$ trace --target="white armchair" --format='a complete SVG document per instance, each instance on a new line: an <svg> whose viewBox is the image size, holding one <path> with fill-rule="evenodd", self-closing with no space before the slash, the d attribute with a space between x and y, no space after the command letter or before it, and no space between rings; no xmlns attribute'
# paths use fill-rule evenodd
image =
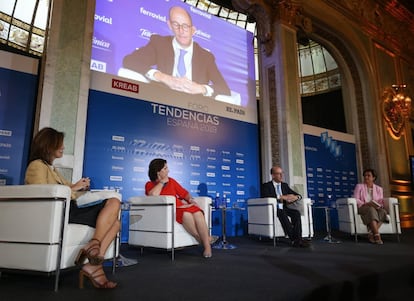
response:
<svg viewBox="0 0 414 301"><path fill-rule="evenodd" d="M129 240L130 245L159 248L171 250L171 259L174 260L174 250L177 248L195 245L199 244L197 240L186 231L182 225L176 222L176 201L174 196L144 196L140 197L132 197L128 200L130 213ZM203 211L208 228L211 229L211 205L212 201L210 197L197 197L193 199Z"/></svg>
<svg viewBox="0 0 414 301"><path fill-rule="evenodd" d="M67 186L55 184L47 184L45 185L22 185L0 186L0 271L35 271L55 275L55 292L58 288L60 271L66 268L73 267L75 259L79 251L93 237L94 229L86 225L68 224L68 215L70 206L71 190ZM118 254L119 240L118 238L109 246L104 259L113 259L113 273L115 270L115 261Z"/></svg>
<svg viewBox="0 0 414 301"><path fill-rule="evenodd" d="M357 211L357 202L355 198L341 198L336 201L338 214L339 229L340 231L354 235L356 243L358 240L357 236L363 234L367 234L368 232L367 226L363 224L361 217ZM399 213L399 206L398 199L394 198L384 198L385 208L388 213L389 223L383 223L379 230L381 234L397 234L397 240L400 241L399 234L401 234L400 218Z"/></svg>
<svg viewBox="0 0 414 301"><path fill-rule="evenodd" d="M248 235L257 235L261 237L268 237L273 239L274 247L276 244L276 237L286 237L277 215L277 202L276 198L271 198L260 198L250 199L247 201L248 211ZM303 198L301 201L297 202L297 208L301 213L302 233L302 237L312 238L314 234L312 212L312 201L308 198Z"/></svg>

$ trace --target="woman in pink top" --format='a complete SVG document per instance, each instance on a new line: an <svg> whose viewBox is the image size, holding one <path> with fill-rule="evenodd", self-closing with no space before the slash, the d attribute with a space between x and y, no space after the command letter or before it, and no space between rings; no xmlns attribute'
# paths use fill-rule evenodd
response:
<svg viewBox="0 0 414 301"><path fill-rule="evenodd" d="M368 228L368 238L371 243L383 244L379 232L380 225L384 222L388 222L387 213L384 207L383 192L383 188L373 183L376 179L376 172L372 169L367 169L363 171L364 183L357 184L354 190L354 198L357 200L358 212L361 216L363 222Z"/></svg>

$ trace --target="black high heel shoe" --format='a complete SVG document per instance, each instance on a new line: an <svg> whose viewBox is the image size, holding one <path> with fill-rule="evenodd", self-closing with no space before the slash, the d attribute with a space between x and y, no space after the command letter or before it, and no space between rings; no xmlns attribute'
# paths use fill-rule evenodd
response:
<svg viewBox="0 0 414 301"><path fill-rule="evenodd" d="M103 283L101 283L96 280L100 278L100 277L105 276L105 274L102 267L98 268L94 271L90 273L87 272L82 269L80 270L79 275L79 288L82 289L84 288L84 277L88 278L94 287L100 289L112 289L116 287L118 283L107 280Z"/></svg>
<svg viewBox="0 0 414 301"><path fill-rule="evenodd" d="M97 255L95 254L99 254L100 248L100 241L97 239L92 238L91 241L96 241L96 243L91 244L91 246L87 249L82 248L79 252L75 260L75 265L82 265L87 258L89 262L92 265L99 265L103 263L104 259L102 256Z"/></svg>

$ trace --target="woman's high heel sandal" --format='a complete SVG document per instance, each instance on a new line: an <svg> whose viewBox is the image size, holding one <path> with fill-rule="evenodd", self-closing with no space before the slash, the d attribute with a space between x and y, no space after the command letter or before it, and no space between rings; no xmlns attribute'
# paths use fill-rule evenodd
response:
<svg viewBox="0 0 414 301"><path fill-rule="evenodd" d="M210 244L212 244L216 243L219 238L219 236L213 235L211 235L210 238Z"/></svg>
<svg viewBox="0 0 414 301"><path fill-rule="evenodd" d="M376 243L374 238L374 234L370 231L372 230L368 230L368 238L369 242L374 244Z"/></svg>
<svg viewBox="0 0 414 301"><path fill-rule="evenodd" d="M96 241L96 243L91 244L91 246L87 249L82 248L79 252L75 260L75 265L82 265L87 258L89 262L92 265L99 265L103 263L104 259L103 257L98 255L100 250L100 241L97 239L91 239L91 241Z"/></svg>
<svg viewBox="0 0 414 301"><path fill-rule="evenodd" d="M84 288L84 277L88 278L94 287L100 289L112 289L116 287L118 283L107 280L103 283L100 283L96 280L103 276L105 276L105 274L102 267L97 269L91 273L85 272L87 271L81 270L79 273L79 288L82 289Z"/></svg>
<svg viewBox="0 0 414 301"><path fill-rule="evenodd" d="M381 238L380 234L375 234L374 237L375 243L378 244L382 245L383 243L382 239Z"/></svg>

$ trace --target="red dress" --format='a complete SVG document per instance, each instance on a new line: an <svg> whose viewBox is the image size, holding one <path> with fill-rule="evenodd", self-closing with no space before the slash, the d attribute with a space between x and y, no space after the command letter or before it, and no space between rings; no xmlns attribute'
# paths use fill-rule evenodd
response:
<svg viewBox="0 0 414 301"><path fill-rule="evenodd" d="M169 182L161 189L160 195L168 195L175 196L176 200L176 221L181 224L182 224L183 213L186 212L194 213L199 211L203 212L198 206L194 205L189 207L183 208L178 208L188 203L181 201L188 195L188 191L184 188L174 179L169 177ZM145 186L145 192L147 196L150 190L154 188L158 183L156 182L148 181Z"/></svg>

